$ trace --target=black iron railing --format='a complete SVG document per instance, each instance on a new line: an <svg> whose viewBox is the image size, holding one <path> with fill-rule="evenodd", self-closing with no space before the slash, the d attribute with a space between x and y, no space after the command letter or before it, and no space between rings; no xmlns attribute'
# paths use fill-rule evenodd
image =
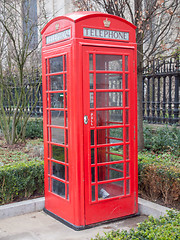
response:
<svg viewBox="0 0 180 240"><path fill-rule="evenodd" d="M27 93L25 97L26 103L24 107L24 111L27 113L31 114L32 117L38 116L36 117L42 117L43 113L42 96L42 84L37 82L37 85L36 83L29 85L28 84L24 87L24 91ZM21 89L20 88L16 88L10 87L9 88L11 92L11 95L9 96L7 96L5 90L4 93L4 109L7 115L8 114L12 114L16 108L16 104L14 104L12 97L15 96L15 92L20 94ZM8 101L8 97L9 97L9 103Z"/></svg>
<svg viewBox="0 0 180 240"><path fill-rule="evenodd" d="M150 123L165 124L180 124L179 113L180 113L179 108L180 104L179 100L180 80L180 66L179 59L180 55L175 57L172 57L168 59L158 60L154 60L148 63L144 69L143 80L143 116L146 121Z"/></svg>

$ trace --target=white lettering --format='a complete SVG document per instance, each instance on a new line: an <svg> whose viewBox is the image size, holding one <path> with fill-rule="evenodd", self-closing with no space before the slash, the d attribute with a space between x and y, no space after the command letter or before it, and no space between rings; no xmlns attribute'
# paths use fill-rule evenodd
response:
<svg viewBox="0 0 180 240"><path fill-rule="evenodd" d="M98 38L107 39L124 40L129 40L129 32L124 32L108 30L99 29L89 28L83 28L83 36L86 37Z"/></svg>
<svg viewBox="0 0 180 240"><path fill-rule="evenodd" d="M48 44L62 40L63 40L67 39L71 37L71 31L72 30L68 29L63 31L47 36L46 39L46 44Z"/></svg>

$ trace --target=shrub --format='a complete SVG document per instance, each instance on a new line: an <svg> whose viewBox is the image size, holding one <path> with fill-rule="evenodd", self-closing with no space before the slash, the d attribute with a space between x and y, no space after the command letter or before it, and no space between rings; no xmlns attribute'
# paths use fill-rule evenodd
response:
<svg viewBox="0 0 180 240"><path fill-rule="evenodd" d="M43 119L34 118L36 119L31 119L27 122L26 129L25 138L31 138L29 139L39 138L43 138ZM18 129L20 130L20 126Z"/></svg>
<svg viewBox="0 0 180 240"><path fill-rule="evenodd" d="M146 124L144 124L144 135L145 149L150 150L155 152L164 151L175 151L179 156L180 152L180 128L179 128L175 126L171 127L165 126L159 127L155 130L153 130L153 128Z"/></svg>
<svg viewBox="0 0 180 240"><path fill-rule="evenodd" d="M37 160L36 161L32 160L33 161L24 162L20 162L14 163L10 165L5 165L0 167L0 204L5 204L11 202L15 200L15 201L23 199L27 199L34 194L43 194L44 186L44 167L43 161Z"/></svg>
<svg viewBox="0 0 180 240"><path fill-rule="evenodd" d="M108 233L105 233L105 236L100 236L99 234L93 239L96 240L128 240L137 239L142 240L147 239L152 240L156 239L157 240L178 240L180 235L180 212L172 211L172 210L168 212L166 216L160 217L159 219L153 218L155 217L150 216L148 220L146 220L138 225L137 229L132 229L128 232L125 230L121 231L114 231L114 230Z"/></svg>
<svg viewBox="0 0 180 240"><path fill-rule="evenodd" d="M178 202L180 201L180 165L178 156L168 153L159 154L155 154L148 152L139 153L138 160L138 168L139 190L142 195L146 195L148 197L152 200L162 199L165 204L170 204L174 206L178 206Z"/></svg>

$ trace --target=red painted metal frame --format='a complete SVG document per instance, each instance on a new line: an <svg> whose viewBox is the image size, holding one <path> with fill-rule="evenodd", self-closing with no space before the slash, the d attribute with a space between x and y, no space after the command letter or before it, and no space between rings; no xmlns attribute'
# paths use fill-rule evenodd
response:
<svg viewBox="0 0 180 240"><path fill-rule="evenodd" d="M76 227L85 226L90 224L137 213L138 209L137 202L137 108L136 62L135 26L125 20L118 17L106 14L93 12L84 12L82 13L76 13L56 18L50 21L42 31L42 65L43 87L44 141L45 175L45 209ZM129 92L129 107L121 106L123 107L106 108L109 109L123 109L123 122L117 127L129 127L129 142L113 145L124 145L124 152L126 148L126 144L130 146L130 157L128 161L124 161L124 176L127 180L129 177L125 175L126 163L131 162L130 174L131 182L130 195L121 197L121 196L102 200L98 200L96 188L96 202L91 202L91 185L95 184L91 182L90 148L94 148L90 144L90 129L104 129L109 127L96 126L96 113L94 113L93 123L94 127L91 127L90 122L92 110L89 106L89 73L91 72L95 75L97 70L89 71L89 53L93 53L94 63L96 53L122 55L128 55L130 60L129 63L129 89L124 89L125 83L124 63L123 66L123 89L118 91L123 93L123 104L125 101L125 92ZM68 111L68 147L68 161L62 164L69 167L69 181L64 181L69 187L69 199L67 199L67 190L65 198L53 193L51 188L48 188L48 177L57 178L48 173L48 162L51 157L48 158L48 141L48 134L47 129L52 126L48 125L48 118L47 113L50 109L47 105L47 96L51 91L48 93L46 87L46 76L48 80L49 74L46 74L46 60L48 69L49 58L63 55L67 55L67 72L62 72L67 74L67 109L63 109ZM103 22L107 18L112 22L109 30L129 32L129 41L121 41L83 38L83 27L87 27L105 29ZM69 28L71 29L71 39L59 41L46 45L46 37ZM129 124L125 124L125 109L129 109ZM85 126L83 120L86 114L89 118L89 123ZM99 166L110 165L110 162L101 162ZM123 139L125 139L125 131L123 131ZM104 92L104 90L98 89L98 92ZM95 144L96 153L98 147ZM64 129L66 127L59 127L55 127ZM114 89L107 92L114 92ZM56 25L60 27L56 30ZM57 92L64 92L65 94L66 90ZM97 178L97 169L96 171L96 180ZM59 110L54 108L51 110ZM53 145L61 145L56 143ZM56 162L56 160L50 160L51 161ZM97 161L93 166L97 165ZM67 169L65 174L67 177ZM126 185L124 187L126 191Z"/></svg>

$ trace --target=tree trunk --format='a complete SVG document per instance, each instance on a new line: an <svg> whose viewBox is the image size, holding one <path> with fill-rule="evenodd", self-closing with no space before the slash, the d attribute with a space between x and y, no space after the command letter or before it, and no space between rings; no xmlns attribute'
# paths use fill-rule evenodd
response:
<svg viewBox="0 0 180 240"><path fill-rule="evenodd" d="M144 149L144 144L143 125L143 109L142 105L143 95L143 31L142 33L141 29L137 28L136 32L137 50L137 92L138 110L138 150L140 151ZM135 13L137 13L135 21L135 25L137 26L138 25L137 23L140 18L141 18L142 10L142 0L136 0L135 3Z"/></svg>
<svg viewBox="0 0 180 240"><path fill-rule="evenodd" d="M140 151L144 149L144 143L143 126L143 111L142 107L143 91L143 82L142 69L140 68L138 68L137 79L137 94L138 92L137 96L138 112L138 150Z"/></svg>

